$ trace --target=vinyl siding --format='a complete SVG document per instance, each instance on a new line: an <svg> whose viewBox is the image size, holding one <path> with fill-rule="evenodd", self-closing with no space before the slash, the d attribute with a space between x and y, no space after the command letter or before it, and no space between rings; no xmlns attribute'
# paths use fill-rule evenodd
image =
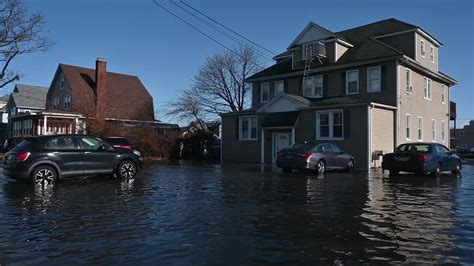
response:
<svg viewBox="0 0 474 266"><path fill-rule="evenodd" d="M415 56L415 60L417 61L424 66L433 71L437 72L438 70L438 47L437 47L427 39L417 33L415 33L415 38L416 40L415 45L415 49L416 53ZM425 57L423 57L422 58L420 49L421 43L420 45L420 40L423 40L425 43ZM435 63L431 62L430 55L430 45L434 47L434 62Z"/></svg>
<svg viewBox="0 0 474 266"><path fill-rule="evenodd" d="M261 143L260 141L261 137L259 127L257 130L257 140L250 140L242 141L238 140L238 135L237 121L239 116L223 116L221 120L222 122L222 158L223 162L237 162L260 163L260 147ZM258 119L259 124L261 119Z"/></svg>
<svg viewBox="0 0 474 266"><path fill-rule="evenodd" d="M372 132L371 130L372 153L376 151L383 151L384 154L393 151L394 143L394 111L392 110L383 109L374 107L372 110ZM372 167L380 167L382 159L381 157L373 157Z"/></svg>

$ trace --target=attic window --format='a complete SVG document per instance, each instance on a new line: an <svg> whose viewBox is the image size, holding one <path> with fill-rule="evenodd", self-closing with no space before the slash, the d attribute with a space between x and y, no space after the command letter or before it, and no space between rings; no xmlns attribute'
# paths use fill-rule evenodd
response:
<svg viewBox="0 0 474 266"><path fill-rule="evenodd" d="M64 89L64 81L65 83L64 79L64 76L65 75L61 74L60 81L60 89Z"/></svg>
<svg viewBox="0 0 474 266"><path fill-rule="evenodd" d="M425 48L425 44L424 40L420 40L420 53L422 57L425 57L426 50Z"/></svg>
<svg viewBox="0 0 474 266"><path fill-rule="evenodd" d="M320 57L326 57L326 51L325 44L324 44L320 42L313 42L309 43L303 44L303 54L302 56L303 60L309 59L309 58L317 56Z"/></svg>

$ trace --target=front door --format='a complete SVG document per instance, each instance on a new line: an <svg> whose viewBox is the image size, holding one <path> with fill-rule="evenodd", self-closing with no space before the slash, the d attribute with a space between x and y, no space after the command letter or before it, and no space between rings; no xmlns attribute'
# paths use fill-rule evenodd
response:
<svg viewBox="0 0 474 266"><path fill-rule="evenodd" d="M277 132L273 134L273 151L272 162L276 162L277 153L281 150L290 146L291 146L292 142L291 137L291 132Z"/></svg>

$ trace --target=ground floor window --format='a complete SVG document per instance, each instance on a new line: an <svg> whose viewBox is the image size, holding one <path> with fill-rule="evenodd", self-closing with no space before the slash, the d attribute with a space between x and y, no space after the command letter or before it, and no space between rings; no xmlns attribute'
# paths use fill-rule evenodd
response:
<svg viewBox="0 0 474 266"><path fill-rule="evenodd" d="M432 122L432 141L435 142L436 140L436 120L433 119Z"/></svg>
<svg viewBox="0 0 474 266"><path fill-rule="evenodd" d="M316 123L317 127L317 139L343 139L343 114L342 110L332 110L328 111L317 111L317 119Z"/></svg>
<svg viewBox="0 0 474 266"><path fill-rule="evenodd" d="M242 140L256 140L257 138L257 116L247 116L243 117L239 117L239 139Z"/></svg>
<svg viewBox="0 0 474 266"><path fill-rule="evenodd" d="M423 140L423 119L422 117L418 117L418 140L421 141Z"/></svg>
<svg viewBox="0 0 474 266"><path fill-rule="evenodd" d="M441 127L441 138L442 142L445 142L445 133L446 127L445 122L446 121L442 120Z"/></svg>
<svg viewBox="0 0 474 266"><path fill-rule="evenodd" d="M406 116L406 139L409 140L411 139L411 116L412 115L408 114Z"/></svg>

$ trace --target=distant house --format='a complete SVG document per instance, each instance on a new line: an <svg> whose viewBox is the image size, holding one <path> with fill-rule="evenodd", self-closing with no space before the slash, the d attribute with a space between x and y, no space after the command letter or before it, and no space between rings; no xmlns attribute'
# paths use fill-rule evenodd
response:
<svg viewBox="0 0 474 266"><path fill-rule="evenodd" d="M380 166L382 154L392 151L397 145L408 142L424 141L441 143L449 147L450 87L456 84L456 80L438 70L442 43L418 26L394 19L389 19L337 32L332 31L310 22L282 53L274 57L275 64L246 79L252 84L252 107L241 111L222 114L222 158L224 162L275 163L278 151L295 143L310 140L333 143L356 158L356 167L366 169Z"/></svg>
<svg viewBox="0 0 474 266"><path fill-rule="evenodd" d="M468 125L466 125L461 129L455 129L457 130L452 129L452 134L455 135L456 147L454 147L458 150L469 150L474 151L474 120L471 120Z"/></svg>
<svg viewBox="0 0 474 266"><path fill-rule="evenodd" d="M95 69L86 68L63 64L59 64L50 86L42 103L44 111L32 113L17 113L11 117L12 124L16 124L20 127L15 129L12 137L19 138L30 135L38 135L86 133L90 131L95 121L105 121L104 129L116 125L131 126L144 125L156 128L164 126L154 118L153 99L138 77L130 75L108 72L106 71L107 62L102 59L97 59Z"/></svg>

